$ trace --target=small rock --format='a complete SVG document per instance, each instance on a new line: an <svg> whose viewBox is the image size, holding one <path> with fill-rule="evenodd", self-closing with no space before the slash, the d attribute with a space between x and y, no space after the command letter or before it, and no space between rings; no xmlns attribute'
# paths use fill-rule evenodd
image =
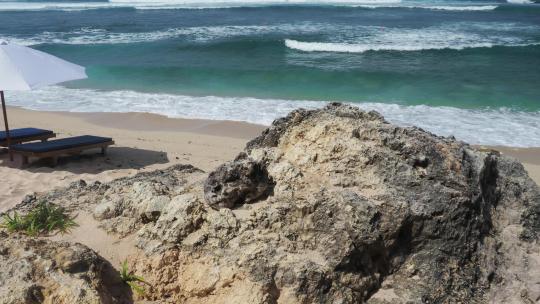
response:
<svg viewBox="0 0 540 304"><path fill-rule="evenodd" d="M102 220L109 219L118 216L120 212L119 211L117 207L117 203L111 200L106 200L106 201L96 206L94 209L93 215L95 219Z"/></svg>
<svg viewBox="0 0 540 304"><path fill-rule="evenodd" d="M210 173L204 185L204 192L206 201L213 207L220 208L233 208L238 205L246 203L251 203L265 198L272 193L274 184L265 167L261 164L241 154L238 158L231 162L226 163L220 166L214 171Z"/></svg>

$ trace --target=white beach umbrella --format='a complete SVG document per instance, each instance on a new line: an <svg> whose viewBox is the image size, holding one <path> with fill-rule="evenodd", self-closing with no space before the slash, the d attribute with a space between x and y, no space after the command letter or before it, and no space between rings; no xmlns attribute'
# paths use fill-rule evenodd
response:
<svg viewBox="0 0 540 304"><path fill-rule="evenodd" d="M19 91L33 90L40 87L68 81L87 78L84 67L68 62L56 57L40 51L27 47L9 43L0 40L0 94L6 132L7 145L9 150L10 141L9 129L5 106L4 91L12 90Z"/></svg>

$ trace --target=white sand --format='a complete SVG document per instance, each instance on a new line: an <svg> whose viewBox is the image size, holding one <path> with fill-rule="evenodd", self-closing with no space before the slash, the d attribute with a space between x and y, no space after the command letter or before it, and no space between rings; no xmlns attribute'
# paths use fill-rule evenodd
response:
<svg viewBox="0 0 540 304"><path fill-rule="evenodd" d="M167 167L177 163L191 164L207 171L224 162L232 159L242 150L248 140L258 135L266 127L258 125L236 122L180 119L172 119L157 115L138 113L65 113L33 111L10 107L7 111L11 127L35 127L53 130L61 137L89 134L115 138L116 145L110 148L108 155L104 157L90 151L80 156L74 156L61 159L55 168L48 167L46 161L37 162L26 168L19 170L20 160L10 162L6 153L0 156L0 175L2 179L0 186L0 212L8 209L20 202L25 195L35 192L47 191L57 187L65 186L74 181L79 180L106 182L119 177L132 175L141 170L150 170ZM540 184L540 148L520 149L495 147L505 154L516 157L524 163L531 176Z"/></svg>
<svg viewBox="0 0 540 304"><path fill-rule="evenodd" d="M265 127L243 123L197 120L170 119L157 115L133 113L127 114L94 113L78 114L30 111L12 107L7 110L11 128L24 127L34 127L54 130L61 137L89 134L110 137L116 142L105 157L95 153L100 151L89 151L83 155L61 158L58 165L51 169L46 161L35 162L26 168L20 169L20 158L11 163L6 153L0 154L0 175L2 179L0 186L0 212L8 209L20 202L25 195L35 192L47 191L57 187L65 186L74 181L81 179L91 182L96 180L106 182L119 177L131 175L143 170L150 170L167 167L178 163L191 164L204 170L210 170L221 163L235 157L238 152L242 150L246 142L257 135Z"/></svg>

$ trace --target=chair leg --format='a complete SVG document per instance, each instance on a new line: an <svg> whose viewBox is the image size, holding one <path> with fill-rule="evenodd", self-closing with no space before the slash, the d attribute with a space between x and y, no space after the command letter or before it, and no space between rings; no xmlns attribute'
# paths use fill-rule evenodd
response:
<svg viewBox="0 0 540 304"><path fill-rule="evenodd" d="M107 150L107 146L101 148L101 153L102 155L106 155Z"/></svg>
<svg viewBox="0 0 540 304"><path fill-rule="evenodd" d="M29 163L29 157L27 156L22 156L22 165L28 165Z"/></svg>

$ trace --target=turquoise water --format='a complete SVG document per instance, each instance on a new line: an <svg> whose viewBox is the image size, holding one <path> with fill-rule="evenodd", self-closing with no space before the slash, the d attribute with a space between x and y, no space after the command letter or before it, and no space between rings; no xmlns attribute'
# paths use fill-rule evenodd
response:
<svg viewBox="0 0 540 304"><path fill-rule="evenodd" d="M119 0L88 2L0 1L0 38L31 46L86 66L89 79L37 92L38 99L29 101L27 95L16 94L12 99L16 104L32 108L86 111L99 109L105 111L148 111L174 116L243 120L265 124L296 106L315 107L326 101L342 101L381 111L391 120L404 124L418 124L442 135L454 134L460 138L477 143L540 146L540 4L499 1L415 1L313 2L284 5L278 2L201 1L133 2ZM61 96L75 100L70 104L59 100ZM510 127L520 134L516 137L507 131ZM93 101L85 97L90 91L95 97ZM427 119L421 115L445 116ZM114 97L117 103L106 103ZM478 121L483 112L486 119Z"/></svg>

